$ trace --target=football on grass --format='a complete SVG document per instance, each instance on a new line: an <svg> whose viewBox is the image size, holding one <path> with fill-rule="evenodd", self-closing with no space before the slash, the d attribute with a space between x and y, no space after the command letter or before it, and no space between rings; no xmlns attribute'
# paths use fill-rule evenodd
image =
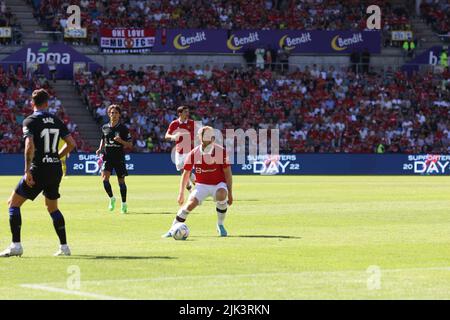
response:
<svg viewBox="0 0 450 320"><path fill-rule="evenodd" d="M175 225L173 232L173 238L176 240L186 240L189 235L189 229L185 223L179 223Z"/></svg>

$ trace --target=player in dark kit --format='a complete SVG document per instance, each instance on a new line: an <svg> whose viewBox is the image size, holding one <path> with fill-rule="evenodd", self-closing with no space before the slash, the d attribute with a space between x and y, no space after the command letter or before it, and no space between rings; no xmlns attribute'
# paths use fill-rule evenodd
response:
<svg viewBox="0 0 450 320"><path fill-rule="evenodd" d="M128 174L125 162L124 147L132 148L131 136L127 127L120 123L121 111L120 107L117 105L112 105L108 107L108 114L110 122L102 126L102 136L99 148L96 152L97 155L103 154L102 176L104 188L110 199L109 208L110 212L114 210L116 200L113 194L110 182L109 181L111 173L115 170L118 180L122 200L121 213L127 213L127 206L126 202L127 192L127 187L125 183L125 178Z"/></svg>
<svg viewBox="0 0 450 320"><path fill-rule="evenodd" d="M45 203L48 211L53 221L54 227L60 241L60 248L55 256L70 255L71 253L67 243L64 217L58 208L59 187L62 176L61 159L67 155L76 145L65 124L57 117L45 111L48 106L49 95L44 89L33 91L32 98L33 113L23 121L23 133L25 141L25 173L8 201L10 226L12 234L12 243L7 249L0 253L0 257L21 256L23 252L21 241L21 212L20 208L26 200L34 200L42 191L45 198ZM61 137L66 143L58 153L58 142Z"/></svg>

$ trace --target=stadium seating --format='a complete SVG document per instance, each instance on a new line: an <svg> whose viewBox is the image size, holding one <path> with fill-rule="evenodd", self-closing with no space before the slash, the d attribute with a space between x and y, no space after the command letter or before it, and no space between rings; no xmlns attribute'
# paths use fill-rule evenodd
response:
<svg viewBox="0 0 450 320"><path fill-rule="evenodd" d="M442 36L447 36L443 38L447 41L450 41L450 5L445 1L439 1L435 2L427 1L423 1L420 7L421 13L427 24L431 25L432 29L437 33Z"/></svg>
<svg viewBox="0 0 450 320"><path fill-rule="evenodd" d="M190 105L195 119L218 128L280 128L281 150L288 152L327 152L372 153L379 143L386 144L388 152L450 152L449 111L449 86L450 74L447 69L442 75L432 73L407 75L389 68L378 73L354 74L349 67L338 71L334 67L320 68L315 65L283 75L268 70L219 68L206 66L186 67L165 71L162 67L150 66L136 70L123 65L110 71L100 70L91 75L80 73L76 74L76 86L92 113L99 123L103 121L104 109L109 103L120 103L124 108L123 117L131 132L138 152L169 152L173 146L162 138L168 125L176 116L174 109L181 104Z"/></svg>
<svg viewBox="0 0 450 320"><path fill-rule="evenodd" d="M21 26L17 19L16 15L13 14L11 10L7 5L5 0L1 0L0 3L0 27L11 27L11 38L0 38L0 45L11 44L17 44L15 45L21 44L22 40L22 33Z"/></svg>
<svg viewBox="0 0 450 320"><path fill-rule="evenodd" d="M49 103L49 111L58 115L68 127L76 141L78 151L89 151L86 145L79 135L76 124L72 122L65 112L64 108L48 81L42 75L38 74L25 73L21 67L14 68L11 64L7 71L0 65L0 153L13 153L22 152L23 148L22 137L22 122L32 111L30 103L30 97L33 90L43 88L47 90L51 96Z"/></svg>
<svg viewBox="0 0 450 320"><path fill-rule="evenodd" d="M264 0L251 1L243 0L226 1L218 0L201 0L197 1L175 0L154 1L134 0L125 5L122 0L100 1L92 0L70 1L71 4L78 3L82 11L82 26L88 29L88 43L95 43L98 39L98 27L135 27L168 28L247 29L293 29L326 30L365 29L367 16L366 11L367 5L379 4L383 11L383 29L388 30L404 30L410 28L410 21L405 11L394 9L387 0L368 1L352 0L341 1L333 0L312 1ZM61 31L66 22L66 9L70 2L61 0L36 0L32 2L35 7L35 15L47 29Z"/></svg>

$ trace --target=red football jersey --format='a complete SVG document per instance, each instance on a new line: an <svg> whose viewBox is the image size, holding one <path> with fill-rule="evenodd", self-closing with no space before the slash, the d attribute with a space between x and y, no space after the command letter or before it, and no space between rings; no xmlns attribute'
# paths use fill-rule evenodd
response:
<svg viewBox="0 0 450 320"><path fill-rule="evenodd" d="M224 169L230 166L226 151L224 148L216 144L214 144L211 152L204 153L201 146L198 146L191 151L186 158L185 162L184 169L190 171L194 168L195 178L195 182L208 185L216 185L221 182L226 182L224 173Z"/></svg>
<svg viewBox="0 0 450 320"><path fill-rule="evenodd" d="M194 147L194 143L195 135L194 131L195 125L194 121L192 119L188 119L188 120L184 122L180 122L180 121L181 120L177 119L170 123L168 130L168 134L172 134L176 133L178 129L183 129L189 132L190 146L190 148L186 148L188 144L183 143L184 139L186 139L187 135L182 135L176 142L176 151L181 154L185 154L190 152ZM185 150L183 150L183 147L185 147Z"/></svg>

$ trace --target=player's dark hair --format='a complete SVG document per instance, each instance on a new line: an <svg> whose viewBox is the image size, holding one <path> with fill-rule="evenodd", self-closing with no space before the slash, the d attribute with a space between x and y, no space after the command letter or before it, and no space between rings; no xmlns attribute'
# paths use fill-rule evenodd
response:
<svg viewBox="0 0 450 320"><path fill-rule="evenodd" d="M49 95L47 91L43 89L37 89L39 90L34 90L32 94L32 100L34 104L35 105L39 107L43 106L49 99Z"/></svg>
<svg viewBox="0 0 450 320"><path fill-rule="evenodd" d="M189 110L189 107L187 106L181 106L177 108L177 114L179 115L185 110Z"/></svg>
<svg viewBox="0 0 450 320"><path fill-rule="evenodd" d="M109 106L107 111L108 113L109 114L111 110L116 110L120 115L121 113L121 108L117 105L113 105L115 104Z"/></svg>

